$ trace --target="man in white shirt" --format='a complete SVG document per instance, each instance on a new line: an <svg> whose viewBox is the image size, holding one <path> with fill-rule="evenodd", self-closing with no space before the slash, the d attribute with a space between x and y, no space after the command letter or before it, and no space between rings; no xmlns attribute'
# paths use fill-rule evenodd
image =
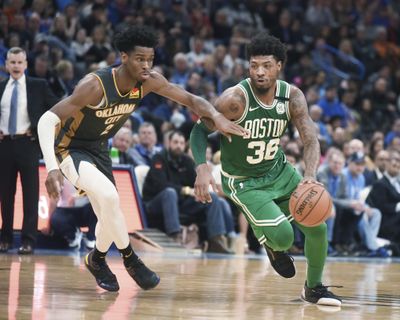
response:
<svg viewBox="0 0 400 320"><path fill-rule="evenodd" d="M45 80L26 77L24 73L27 68L26 52L22 48L14 47L7 52L6 68L11 76L0 83L0 185L1 217L2 225L0 239L0 252L6 252L12 248L13 238L14 206L14 200L16 189L17 175L20 174L22 187L24 211L21 234L21 246L18 250L18 254L32 254L36 239L38 216L39 182L38 166L41 153L37 139L36 127L40 116L56 103L57 99L51 91Z"/></svg>

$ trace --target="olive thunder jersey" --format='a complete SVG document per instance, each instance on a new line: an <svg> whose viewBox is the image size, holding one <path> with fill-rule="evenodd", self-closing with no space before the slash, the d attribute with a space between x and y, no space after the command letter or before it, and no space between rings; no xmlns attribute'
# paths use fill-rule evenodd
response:
<svg viewBox="0 0 400 320"><path fill-rule="evenodd" d="M117 87L115 76L115 69L111 68L104 68L93 73L98 79L103 89L104 95L101 102L96 106L87 105L61 123L61 127L56 136L55 144L56 152L60 162L68 156L69 150L78 149L82 149L93 152L104 151L108 148L107 140L114 135L120 129L139 103L142 98L142 84L138 82L131 91L124 95L120 93Z"/></svg>
<svg viewBox="0 0 400 320"><path fill-rule="evenodd" d="M280 145L280 138L286 131L290 118L289 107L290 85L286 82L281 80L277 80L275 97L271 105L267 105L260 101L255 94L250 84L250 79L245 79L237 85L242 91L245 97L246 103L242 116L234 122L248 130L249 134L243 137L233 135L231 144L224 136L221 140L221 154L222 174L240 177L258 177L264 175L284 163L286 159Z"/></svg>

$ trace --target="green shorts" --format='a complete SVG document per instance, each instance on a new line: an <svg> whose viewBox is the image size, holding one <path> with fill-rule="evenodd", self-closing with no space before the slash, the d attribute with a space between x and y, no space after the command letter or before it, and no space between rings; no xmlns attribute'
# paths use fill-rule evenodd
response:
<svg viewBox="0 0 400 320"><path fill-rule="evenodd" d="M301 175L297 171L292 165L286 162L280 164L279 171L273 174L269 173L261 177L249 178L237 177L226 174L222 174L222 185L224 193L230 198L243 213L251 226L256 236L260 243L265 243L266 229L272 229L268 227L276 227L283 223L288 223L294 219L290 214L288 205L291 194L302 179Z"/></svg>

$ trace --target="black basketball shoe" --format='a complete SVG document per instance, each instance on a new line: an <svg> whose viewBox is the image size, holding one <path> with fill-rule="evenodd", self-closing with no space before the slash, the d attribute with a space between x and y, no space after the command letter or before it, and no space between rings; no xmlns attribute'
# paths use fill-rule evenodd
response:
<svg viewBox="0 0 400 320"><path fill-rule="evenodd" d="M95 278L98 285L102 288L108 291L119 291L119 285L116 277L109 268L105 260L99 263L92 260L93 251L92 249L85 257L84 261L87 268L92 274Z"/></svg>
<svg viewBox="0 0 400 320"><path fill-rule="evenodd" d="M311 288L307 287L307 284L305 284L301 295L302 300L313 304L329 306L340 307L342 302L340 298L328 290L328 287L335 287L339 288L342 286L325 286L320 283L315 287Z"/></svg>
<svg viewBox="0 0 400 320"><path fill-rule="evenodd" d="M160 281L159 276L154 272L145 266L141 259L136 256L128 259L124 259L124 264L126 269L129 274L142 289L147 290L151 289L157 286Z"/></svg>
<svg viewBox="0 0 400 320"><path fill-rule="evenodd" d="M264 245L271 264L275 271L281 276L285 278L291 278L295 276L296 272L295 266L293 261L295 260L288 254L282 251L275 251L269 247L265 244Z"/></svg>

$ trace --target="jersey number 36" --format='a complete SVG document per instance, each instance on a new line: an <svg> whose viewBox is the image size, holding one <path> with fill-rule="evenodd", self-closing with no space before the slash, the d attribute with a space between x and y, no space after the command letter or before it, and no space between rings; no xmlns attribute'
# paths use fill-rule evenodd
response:
<svg viewBox="0 0 400 320"><path fill-rule="evenodd" d="M275 138L270 140L267 144L265 141L252 141L248 143L248 149L254 149L254 155L252 156L247 156L246 159L249 164L257 164L263 161L264 160L273 160L278 150L280 138Z"/></svg>

